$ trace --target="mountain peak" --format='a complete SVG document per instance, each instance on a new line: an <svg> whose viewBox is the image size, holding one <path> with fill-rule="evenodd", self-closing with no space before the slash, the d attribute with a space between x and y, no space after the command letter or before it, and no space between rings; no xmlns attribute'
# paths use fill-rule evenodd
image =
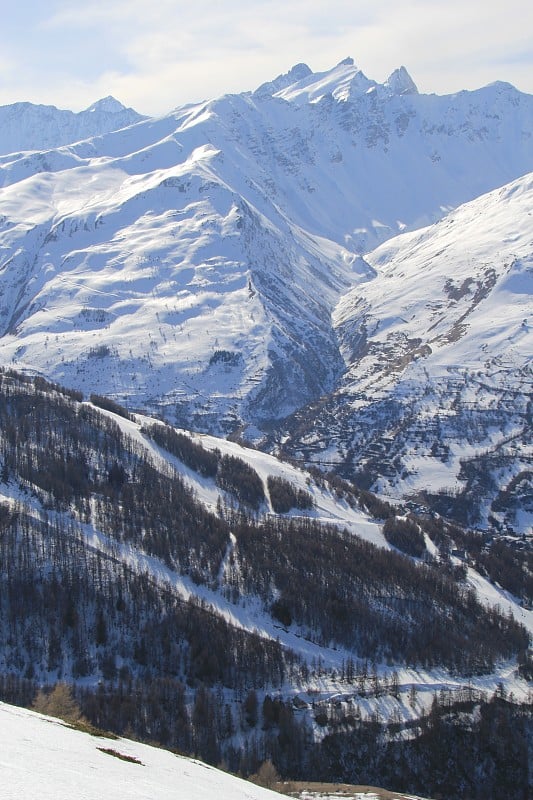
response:
<svg viewBox="0 0 533 800"><path fill-rule="evenodd" d="M397 95L418 94L418 90L416 85L409 74L405 66L402 66L391 73L384 85L394 94Z"/></svg>
<svg viewBox="0 0 533 800"><path fill-rule="evenodd" d="M278 75L273 81L267 82L259 86L253 94L261 96L271 95L288 87L312 75L312 71L308 65L304 63L299 63L295 65L286 73Z"/></svg>
<svg viewBox="0 0 533 800"><path fill-rule="evenodd" d="M286 75L286 77L291 79L292 81L296 81L301 80L306 77L312 74L312 71L308 65L304 63L298 63L292 67Z"/></svg>
<svg viewBox="0 0 533 800"><path fill-rule="evenodd" d="M287 100L299 103L316 102L329 95L339 102L355 96L363 94L376 85L374 81L369 80L355 64L353 59L349 57L344 59L331 69L324 72L314 73L305 65L296 65L287 75L281 76L271 84L265 85L258 90L262 92L268 88L269 93Z"/></svg>
<svg viewBox="0 0 533 800"><path fill-rule="evenodd" d="M118 113L127 110L126 107L112 96L110 95L98 100L87 109L87 112L96 112L94 111L109 113Z"/></svg>

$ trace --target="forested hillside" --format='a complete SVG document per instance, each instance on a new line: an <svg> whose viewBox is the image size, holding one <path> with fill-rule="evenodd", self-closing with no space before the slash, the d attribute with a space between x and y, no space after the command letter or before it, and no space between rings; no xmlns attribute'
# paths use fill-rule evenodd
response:
<svg viewBox="0 0 533 800"><path fill-rule="evenodd" d="M39 686L69 682L89 720L101 727L159 742L250 773L266 758L273 758L281 773L293 777L319 753L317 772L338 776L344 769L330 764L332 747L349 747L356 733L390 739L389 727L368 728L382 701L395 707L396 734L429 711L400 676L410 670L438 670L459 687L486 674L489 687L497 665L508 664L528 675L528 632L509 614L481 602L462 568L440 555L429 535L445 544L453 530L444 524L423 527L404 522L375 498L337 480L338 504L373 507L397 521L384 526L423 543L416 559L401 552L409 547L380 548L343 527L314 519L314 484L309 476L306 488L276 479L263 480L250 461L205 447L167 426L136 419L124 409L94 395L92 404L59 386L4 370L0 376L0 696L12 702L31 703ZM191 474L218 494L216 507L208 507L191 485ZM350 702L341 713L334 697L342 686ZM491 697L476 689L467 699L484 705ZM449 706L458 698L447 694Z"/></svg>

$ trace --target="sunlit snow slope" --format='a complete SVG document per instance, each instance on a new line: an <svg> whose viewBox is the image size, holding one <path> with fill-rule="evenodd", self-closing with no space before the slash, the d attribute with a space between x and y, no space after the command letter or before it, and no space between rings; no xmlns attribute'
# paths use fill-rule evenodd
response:
<svg viewBox="0 0 533 800"><path fill-rule="evenodd" d="M61 721L19 708L0 703L0 768L3 800L14 800L36 798L47 800L75 797L79 800L96 800L119 797L123 800L137 800L141 798L204 800L273 800L280 795L199 762L173 754L168 751L125 739L98 737L72 729Z"/></svg>

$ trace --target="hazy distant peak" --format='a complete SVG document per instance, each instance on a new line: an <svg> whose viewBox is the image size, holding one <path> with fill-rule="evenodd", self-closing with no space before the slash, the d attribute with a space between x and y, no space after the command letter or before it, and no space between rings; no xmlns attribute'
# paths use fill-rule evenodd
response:
<svg viewBox="0 0 533 800"><path fill-rule="evenodd" d="M505 81L497 80L490 83L484 88L492 88L496 89L500 91L511 91L515 92L517 91L516 87L512 84Z"/></svg>
<svg viewBox="0 0 533 800"><path fill-rule="evenodd" d="M271 95L293 84L298 82L311 75L312 71L308 65L304 63L299 63L295 65L286 73L278 75L274 80L263 84L258 87L254 94L261 96L267 95Z"/></svg>
<svg viewBox="0 0 533 800"><path fill-rule="evenodd" d="M88 112L94 112L96 111L110 113L118 113L127 110L126 106L117 100L113 96L109 95L106 97L98 100L87 109Z"/></svg>
<svg viewBox="0 0 533 800"><path fill-rule="evenodd" d="M401 67L393 71L384 84L394 95L418 94L418 89L405 67L401 65Z"/></svg>
<svg viewBox="0 0 533 800"><path fill-rule="evenodd" d="M48 150L104 134L140 121L145 118L132 109L126 107L112 96L108 96L99 100L83 111L62 110L50 105L37 105L30 103L17 103L0 107L0 154L13 153L28 150Z"/></svg>
<svg viewBox="0 0 533 800"><path fill-rule="evenodd" d="M295 64L287 74L287 78L289 78L293 81L297 81L302 79L312 74L312 71L308 65L304 63Z"/></svg>

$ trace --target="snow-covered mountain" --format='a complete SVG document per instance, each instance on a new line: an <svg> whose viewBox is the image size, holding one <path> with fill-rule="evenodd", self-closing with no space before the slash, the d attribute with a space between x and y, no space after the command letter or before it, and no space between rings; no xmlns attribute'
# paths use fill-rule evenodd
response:
<svg viewBox="0 0 533 800"><path fill-rule="evenodd" d="M439 494L439 510L454 512L464 523L496 524L526 532L531 529L533 506L531 483L531 383L533 264L533 173L506 186L460 207L434 226L397 237L365 257L373 275L342 297L333 316L347 368L339 387L324 407L298 414L294 425L299 453L322 460L324 451L343 462L348 473L355 472L392 496Z"/></svg>
<svg viewBox="0 0 533 800"><path fill-rule="evenodd" d="M379 85L347 59L329 71L316 74L302 63L252 92L179 108L170 114L77 142L40 152L6 155L0 159L0 346L2 361L52 377L64 384L112 396L132 407L151 408L186 426L225 434L242 428L256 440L276 422L339 389L334 422L342 425L347 386L356 394L360 371L350 360L354 344L350 311L361 286L381 286L373 260L360 254L398 234L441 219L450 210L533 170L533 98L503 83L450 96L421 95L403 66ZM461 308L474 291L474 282L463 292L452 273L445 301ZM399 349L380 349L384 372L394 370ZM488 291L488 267L468 277ZM420 338L414 326L396 330L396 338ZM421 290L433 292L434 282L412 280ZM463 330L461 312L457 311L455 335ZM472 346L479 344L484 323L476 321L478 335ZM498 294L499 302L513 301L508 291ZM383 299L368 288L368 303ZM429 296L420 301L422 307L437 301ZM346 436L331 447L348 447ZM305 421L303 436L315 436ZM452 357L452 344L439 355ZM290 430L297 447L301 434Z"/></svg>
<svg viewBox="0 0 533 800"><path fill-rule="evenodd" d="M132 109L126 107L113 97L109 96L99 100L80 113L59 109L54 106L37 105L27 102L20 102L0 107L0 154L14 154L23 151L45 151L132 125L145 118ZM46 162L43 157L43 170Z"/></svg>

